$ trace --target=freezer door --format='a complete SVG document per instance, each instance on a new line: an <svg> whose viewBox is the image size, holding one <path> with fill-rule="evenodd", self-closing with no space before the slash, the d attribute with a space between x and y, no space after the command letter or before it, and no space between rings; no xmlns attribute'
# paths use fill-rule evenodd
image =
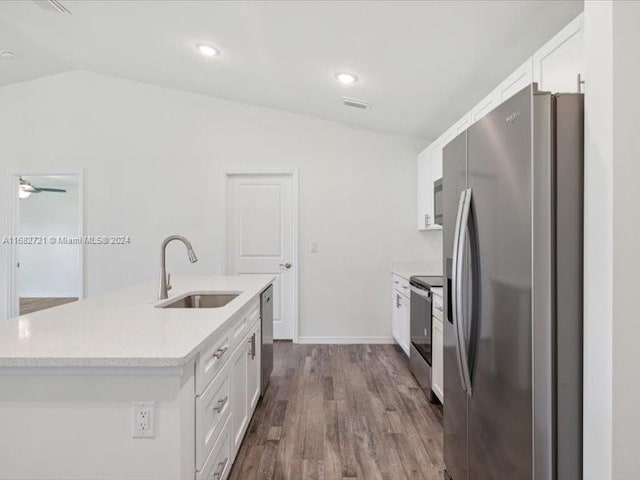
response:
<svg viewBox="0 0 640 480"><path fill-rule="evenodd" d="M471 360L472 394L469 398L469 478L479 480L504 478L524 480L532 478L532 325L531 317L532 239L531 233L532 149L532 85L520 92L468 129L468 187L472 193L472 207L476 224L475 232L480 264L476 287L478 291L471 292L477 309L471 342L475 353Z"/></svg>
<svg viewBox="0 0 640 480"><path fill-rule="evenodd" d="M467 421L467 396L461 379L458 355L456 344L457 338L453 323L452 304L452 265L455 231L461 193L465 191L467 177L466 130L444 147L443 158L443 233L444 264L443 269L445 273L444 290L444 382L446 395L444 401L444 460L448 475L454 480L468 480Z"/></svg>

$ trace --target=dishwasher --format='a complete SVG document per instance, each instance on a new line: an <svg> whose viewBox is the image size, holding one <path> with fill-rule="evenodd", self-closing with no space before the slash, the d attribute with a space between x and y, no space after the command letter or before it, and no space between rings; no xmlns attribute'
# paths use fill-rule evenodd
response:
<svg viewBox="0 0 640 480"><path fill-rule="evenodd" d="M261 363L262 367L261 386L261 396L265 394L273 369L273 285L269 285L261 294L260 302L261 314Z"/></svg>

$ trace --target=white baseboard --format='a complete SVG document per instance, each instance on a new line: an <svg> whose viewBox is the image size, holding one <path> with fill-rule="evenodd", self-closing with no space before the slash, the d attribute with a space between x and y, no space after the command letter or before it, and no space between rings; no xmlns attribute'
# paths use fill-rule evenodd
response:
<svg viewBox="0 0 640 480"><path fill-rule="evenodd" d="M81 298L76 292L66 293L65 292L61 293L57 293L45 292L46 293L28 294L21 294L19 298L37 298L35 299L42 298Z"/></svg>
<svg viewBox="0 0 640 480"><path fill-rule="evenodd" d="M344 336L340 337L320 336L300 336L298 343L303 344L392 344L396 343L392 336L363 337L357 336Z"/></svg>

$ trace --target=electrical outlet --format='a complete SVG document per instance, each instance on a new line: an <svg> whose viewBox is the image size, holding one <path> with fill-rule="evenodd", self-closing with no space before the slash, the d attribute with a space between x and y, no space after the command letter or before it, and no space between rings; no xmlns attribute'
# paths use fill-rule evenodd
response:
<svg viewBox="0 0 640 480"><path fill-rule="evenodd" d="M313 241L311 243L310 241L309 249L310 253L317 253L318 249L318 247L317 242Z"/></svg>
<svg viewBox="0 0 640 480"><path fill-rule="evenodd" d="M154 425L155 421L154 416L154 402L133 402L132 407L132 438L154 438Z"/></svg>

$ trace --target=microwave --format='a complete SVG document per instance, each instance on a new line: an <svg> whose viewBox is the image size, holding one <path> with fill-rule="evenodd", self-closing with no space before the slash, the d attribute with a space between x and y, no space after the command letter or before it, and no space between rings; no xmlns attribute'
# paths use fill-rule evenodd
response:
<svg viewBox="0 0 640 480"><path fill-rule="evenodd" d="M434 190L433 188L434 196L434 223L443 226L443 190L442 177L434 182Z"/></svg>

